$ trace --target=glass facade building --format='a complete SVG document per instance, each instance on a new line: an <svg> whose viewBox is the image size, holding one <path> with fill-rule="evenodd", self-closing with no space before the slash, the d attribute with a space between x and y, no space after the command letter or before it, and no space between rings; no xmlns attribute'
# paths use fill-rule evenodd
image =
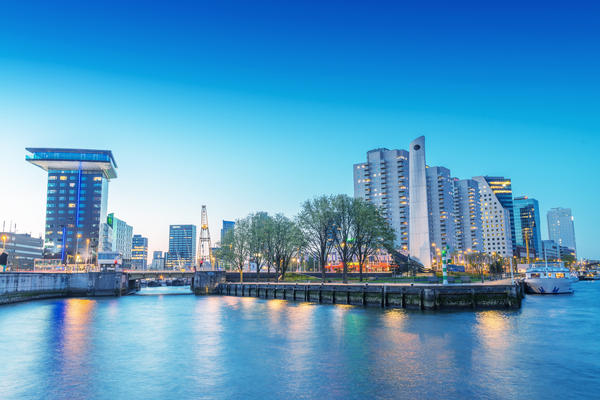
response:
<svg viewBox="0 0 600 400"><path fill-rule="evenodd" d="M539 204L537 200L525 196L521 197L515 197L514 202L515 242L517 246L521 246L529 249L530 254L535 253L537 258L543 258L543 251L540 224L540 217Z"/></svg>
<svg viewBox="0 0 600 400"><path fill-rule="evenodd" d="M166 257L165 265L167 269L194 269L196 262L196 225L170 225L169 232L169 250Z"/></svg>
<svg viewBox="0 0 600 400"><path fill-rule="evenodd" d="M44 251L46 258L56 258L67 264L75 261L95 263L99 245L100 226L106 219L107 207L108 185L110 180L116 178L116 164L111 151L103 150L36 148L26 148L32 155L26 157L26 161L43 169L48 172Z"/></svg>
<svg viewBox="0 0 600 400"><path fill-rule="evenodd" d="M147 270L148 248L148 238L144 237L140 235L133 235L132 241L131 260L131 264L133 269L142 270Z"/></svg>
<svg viewBox="0 0 600 400"><path fill-rule="evenodd" d="M221 243L222 244L226 235L229 231L233 230L235 226L235 222L233 221L229 221L223 220L222 223L222 228L220 233Z"/></svg>

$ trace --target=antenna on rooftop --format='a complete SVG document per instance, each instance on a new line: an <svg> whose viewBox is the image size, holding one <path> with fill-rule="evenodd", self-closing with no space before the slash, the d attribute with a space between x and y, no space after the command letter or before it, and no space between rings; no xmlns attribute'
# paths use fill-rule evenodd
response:
<svg viewBox="0 0 600 400"><path fill-rule="evenodd" d="M199 238L199 258L198 262L199 266L203 266L206 261L211 265L212 270L211 253L211 243L209 230L208 225L208 221L206 205L202 205L201 214L201 226Z"/></svg>

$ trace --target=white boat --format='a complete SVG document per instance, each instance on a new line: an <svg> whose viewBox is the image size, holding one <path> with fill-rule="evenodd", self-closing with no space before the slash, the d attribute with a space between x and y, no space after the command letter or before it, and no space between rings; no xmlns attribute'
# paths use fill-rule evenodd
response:
<svg viewBox="0 0 600 400"><path fill-rule="evenodd" d="M573 293L571 286L572 280L569 268L554 266L535 266L526 270L526 276L525 281L528 291L535 294L568 294Z"/></svg>
<svg viewBox="0 0 600 400"><path fill-rule="evenodd" d="M578 273L575 271L570 271L569 276L571 282L576 282L580 280Z"/></svg>

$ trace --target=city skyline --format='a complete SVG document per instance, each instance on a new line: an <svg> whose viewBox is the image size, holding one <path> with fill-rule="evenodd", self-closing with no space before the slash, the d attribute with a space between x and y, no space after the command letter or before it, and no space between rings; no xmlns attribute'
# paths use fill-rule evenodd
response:
<svg viewBox="0 0 600 400"><path fill-rule="evenodd" d="M3 163L0 174L6 193L0 199L0 219L17 224L18 231L39 234L44 231L44 176L24 161L25 147L42 146L112 150L119 163L119 177L111 182L108 208L149 240L149 251L167 250L169 224L200 224L200 205L207 204L214 242L222 220L234 220L258 209L294 215L302 201L322 193L353 193L350 166L364 159L367 151L381 147L402 148L416 136L427 136L427 164L451 167L454 177L504 176L512 180L514 196L529 196L540 201L542 239L547 239L546 212L555 206L573 209L579 257L600 258L593 234L600 221L594 202L599 190L590 183L594 150L600 146L598 110L597 47L593 33L599 30L590 16L571 21L568 10L522 9L520 13L474 8L480 19L470 19L455 9L448 11L449 19L433 15L424 18L421 10L390 5L387 14L365 5L329 9L310 3L271 9L271 16L243 6L241 15L232 15L215 4L201 11L172 9L179 23L165 22L160 32L143 24L163 12L160 6L150 5L142 17L128 9L97 24L91 4L73 4L79 23L43 8L32 11L26 27L19 23L23 5L7 5L0 28L3 46L0 69L5 81L0 98ZM138 43L136 57L130 57L128 49L113 40L120 35L134 35ZM246 41L237 42L239 31L221 30L221 26L254 28ZM504 20L513 23L512 35L498 37L494 28ZM314 28L308 14L331 20L331 27ZM286 26L292 12L297 29ZM360 18L369 11L372 22ZM217 14L221 25L209 21Z"/></svg>

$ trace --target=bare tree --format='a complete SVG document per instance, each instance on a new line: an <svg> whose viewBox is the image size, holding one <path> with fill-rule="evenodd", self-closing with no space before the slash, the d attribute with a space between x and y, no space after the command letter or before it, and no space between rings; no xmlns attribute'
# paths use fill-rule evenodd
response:
<svg viewBox="0 0 600 400"><path fill-rule="evenodd" d="M323 283L325 280L325 270L328 256L332 248L332 238L333 214L330 196L321 196L314 199L305 201L297 218L298 225L302 232L307 251L319 262Z"/></svg>

